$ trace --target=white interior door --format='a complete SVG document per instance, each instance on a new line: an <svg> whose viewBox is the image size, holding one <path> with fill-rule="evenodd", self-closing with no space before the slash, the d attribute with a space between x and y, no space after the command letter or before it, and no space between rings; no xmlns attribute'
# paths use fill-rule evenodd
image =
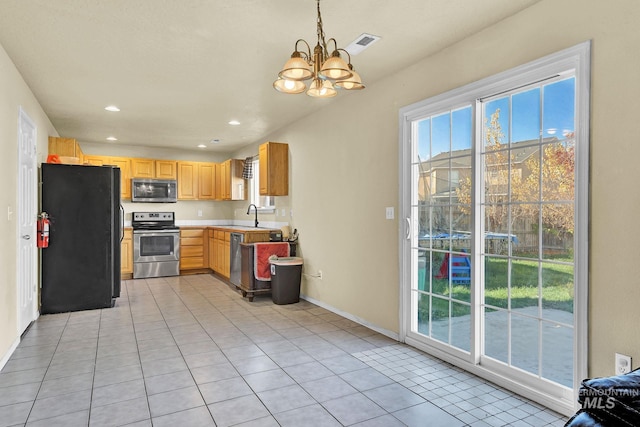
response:
<svg viewBox="0 0 640 427"><path fill-rule="evenodd" d="M19 221L18 230L18 269L17 273L18 299L18 319L19 333L21 334L37 316L37 258L36 235L37 199L36 137L37 130L34 123L22 109L20 108L18 136L19 153L18 194L18 217Z"/></svg>

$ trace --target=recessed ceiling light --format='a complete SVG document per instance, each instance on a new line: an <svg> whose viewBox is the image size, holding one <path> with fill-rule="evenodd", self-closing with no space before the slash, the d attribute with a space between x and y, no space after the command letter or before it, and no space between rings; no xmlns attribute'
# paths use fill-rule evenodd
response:
<svg viewBox="0 0 640 427"><path fill-rule="evenodd" d="M200 144L196 147L201 148L206 148L206 145L204 144Z"/></svg>
<svg viewBox="0 0 640 427"><path fill-rule="evenodd" d="M106 107L105 106L105 110L112 112L119 112L120 110L117 106L111 105Z"/></svg>
<svg viewBox="0 0 640 427"><path fill-rule="evenodd" d="M107 140L112 141L117 141L118 139L116 137L110 136L106 138Z"/></svg>
<svg viewBox="0 0 640 427"><path fill-rule="evenodd" d="M240 122L236 120L232 120L228 122L228 124L236 126L234 125L240 125Z"/></svg>

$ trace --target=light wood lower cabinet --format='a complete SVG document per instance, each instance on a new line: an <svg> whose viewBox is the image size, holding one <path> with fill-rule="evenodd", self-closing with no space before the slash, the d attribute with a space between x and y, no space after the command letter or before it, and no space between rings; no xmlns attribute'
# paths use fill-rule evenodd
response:
<svg viewBox="0 0 640 427"><path fill-rule="evenodd" d="M132 229L125 228L124 233L124 237L121 243L121 276L127 276L132 275L133 271L133 248Z"/></svg>
<svg viewBox="0 0 640 427"><path fill-rule="evenodd" d="M209 242L205 239L205 228L182 228L180 231L180 270L191 270L208 268L208 244L204 244Z"/></svg>
<svg viewBox="0 0 640 427"><path fill-rule="evenodd" d="M230 278L230 257L231 253L230 249L231 233L243 233L243 242L249 243L269 241L270 235L269 230L265 230L244 232L231 228L214 228L209 230L209 268L218 274L226 278Z"/></svg>
<svg viewBox="0 0 640 427"><path fill-rule="evenodd" d="M209 231L209 243L212 253L210 256L210 268L215 272L227 278L230 278L230 238L231 232L229 231L215 229Z"/></svg>

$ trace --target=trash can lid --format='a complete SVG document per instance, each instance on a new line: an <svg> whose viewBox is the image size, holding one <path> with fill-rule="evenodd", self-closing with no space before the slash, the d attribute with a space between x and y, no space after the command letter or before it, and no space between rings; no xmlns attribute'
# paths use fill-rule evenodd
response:
<svg viewBox="0 0 640 427"><path fill-rule="evenodd" d="M283 266L298 265L302 265L303 263L303 258L299 257L279 257L277 258L273 257L275 258L270 258L269 261L271 264Z"/></svg>

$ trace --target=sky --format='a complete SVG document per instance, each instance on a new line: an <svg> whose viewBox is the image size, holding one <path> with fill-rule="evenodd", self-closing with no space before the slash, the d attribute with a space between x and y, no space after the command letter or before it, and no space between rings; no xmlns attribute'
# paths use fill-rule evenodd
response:
<svg viewBox="0 0 640 427"><path fill-rule="evenodd" d="M488 101L484 104L484 115L488 123L490 117L499 107L500 111L499 121L504 135L503 143L510 141L516 142L546 137L555 136L561 139L565 133L574 131L575 103L575 79L573 77ZM472 139L472 106L463 108L421 120L418 124L418 154L423 161L442 152L449 151L450 145L454 151L471 147ZM430 155L430 141L433 142Z"/></svg>

